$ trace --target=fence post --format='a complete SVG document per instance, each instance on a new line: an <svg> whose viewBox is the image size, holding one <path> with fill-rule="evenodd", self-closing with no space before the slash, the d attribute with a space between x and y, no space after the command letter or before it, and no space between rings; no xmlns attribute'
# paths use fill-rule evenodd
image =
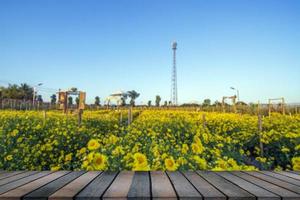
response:
<svg viewBox="0 0 300 200"><path fill-rule="evenodd" d="M128 125L130 125L132 121L132 107L129 107L128 112Z"/></svg>
<svg viewBox="0 0 300 200"><path fill-rule="evenodd" d="M206 128L206 115L204 113L202 116L203 124L203 128Z"/></svg>
<svg viewBox="0 0 300 200"><path fill-rule="evenodd" d="M79 109L78 114L78 126L81 126L82 118L83 110L81 109Z"/></svg>
<svg viewBox="0 0 300 200"><path fill-rule="evenodd" d="M258 118L258 129L259 139L260 151L261 153L260 154L262 158L264 155L263 144L261 140L262 140L261 135L262 137L262 117L259 113Z"/></svg>
<svg viewBox="0 0 300 200"><path fill-rule="evenodd" d="M43 110L43 123L45 126L46 122L46 110Z"/></svg>
<svg viewBox="0 0 300 200"><path fill-rule="evenodd" d="M123 120L122 111L121 109L120 111L120 122L119 122L121 126Z"/></svg>

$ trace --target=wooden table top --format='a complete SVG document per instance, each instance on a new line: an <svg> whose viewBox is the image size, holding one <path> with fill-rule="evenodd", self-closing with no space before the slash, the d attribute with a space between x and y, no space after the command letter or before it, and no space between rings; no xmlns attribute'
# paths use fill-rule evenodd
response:
<svg viewBox="0 0 300 200"><path fill-rule="evenodd" d="M160 171L144 172L120 171L122 172L80 171L21 171L16 171L10 172L4 171L0 171L0 200L28 199L41 200L83 200L87 199L91 200L102 199L199 199L284 199L300 199L300 171L294 171L287 172L261 171L249 172L243 171L234 171L214 172L208 171L164 172Z"/></svg>

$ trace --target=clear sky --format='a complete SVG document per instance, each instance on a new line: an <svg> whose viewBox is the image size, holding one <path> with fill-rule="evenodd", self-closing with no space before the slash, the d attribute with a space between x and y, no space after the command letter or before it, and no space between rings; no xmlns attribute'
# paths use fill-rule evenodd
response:
<svg viewBox="0 0 300 200"><path fill-rule="evenodd" d="M102 100L112 92L120 90L135 90L141 93L136 103L154 101L155 95L160 94L163 101L170 99L172 57L171 43L176 40L178 44L177 56L178 78L178 99L180 103L195 101L201 102L206 98L219 101L223 95L233 95L234 91L229 89L232 85L240 90L240 99L246 102L267 102L267 99L284 96L288 102L300 102L300 0L293 0L185 0L37 0L0 0L0 85L4 85L8 82L15 83L27 82L32 85L43 82L40 92L46 100L55 90L52 89L76 87L87 92L88 102L92 102L97 94Z"/></svg>

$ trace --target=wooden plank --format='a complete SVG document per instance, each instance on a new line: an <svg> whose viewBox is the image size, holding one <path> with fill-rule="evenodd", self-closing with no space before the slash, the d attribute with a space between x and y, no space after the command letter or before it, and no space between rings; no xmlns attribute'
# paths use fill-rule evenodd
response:
<svg viewBox="0 0 300 200"><path fill-rule="evenodd" d="M202 197L201 195L187 179L178 171L173 171L175 172L167 172L168 175L174 187L177 194L180 199L186 199L197 198L202 199Z"/></svg>
<svg viewBox="0 0 300 200"><path fill-rule="evenodd" d="M118 172L103 172L102 174L97 177L86 187L77 195L76 194L75 200L97 200L101 198L99 197L102 197L107 188L108 188L115 178L117 176Z"/></svg>
<svg viewBox="0 0 300 200"><path fill-rule="evenodd" d="M48 197L55 192L64 186L80 176L84 173L86 172L82 171L73 171L75 172L70 172L63 176L49 183L30 193L23 197L23 200L47 200Z"/></svg>
<svg viewBox="0 0 300 200"><path fill-rule="evenodd" d="M0 180L0 186L17 180L31 175L39 172L35 171L29 171L27 172L21 173L14 176L13 176Z"/></svg>
<svg viewBox="0 0 300 200"><path fill-rule="evenodd" d="M133 177L132 183L127 196L129 198L136 198L149 199L151 198L150 183L150 179L149 172L146 172L136 171Z"/></svg>
<svg viewBox="0 0 300 200"><path fill-rule="evenodd" d="M300 175L300 171L288 171L288 172Z"/></svg>
<svg viewBox="0 0 300 200"><path fill-rule="evenodd" d="M280 199L280 196L274 194L258 186L243 179L228 172L217 172L217 174L218 174L236 185L237 185L248 192L256 196L258 200L264 199L268 199L273 200Z"/></svg>
<svg viewBox="0 0 300 200"><path fill-rule="evenodd" d="M187 172L183 172L183 173L185 176L194 186L202 195L204 199L212 199L216 200L220 199L226 199L226 196L223 194L212 185L204 179L197 174L196 172L188 171Z"/></svg>
<svg viewBox="0 0 300 200"><path fill-rule="evenodd" d="M107 190L103 196L103 199L108 199L112 198L121 199L126 199L131 185L134 174L134 172L132 171L124 171L120 172L114 181Z"/></svg>
<svg viewBox="0 0 300 200"><path fill-rule="evenodd" d="M88 184L102 172L96 171L90 171L80 176L79 177L63 187L51 195L48 199L51 200L72 200L74 196L78 193Z"/></svg>
<svg viewBox="0 0 300 200"><path fill-rule="evenodd" d="M281 174L295 179L298 180L300 180L300 175L293 173L285 171L276 171L275 173Z"/></svg>
<svg viewBox="0 0 300 200"><path fill-rule="evenodd" d="M263 180L255 177L251 175L241 172L236 171L231 173L242 178L247 181L259 186L267 190L280 196L284 199L299 199L300 197L300 195L297 194L293 192L278 186Z"/></svg>
<svg viewBox="0 0 300 200"><path fill-rule="evenodd" d="M0 180L10 177L14 176L21 173L26 172L24 171L15 171L11 172L5 172L1 174L0 175Z"/></svg>
<svg viewBox="0 0 300 200"><path fill-rule="evenodd" d="M246 191L227 180L213 172L207 171L197 171L197 173L213 185L230 199L255 199L255 196Z"/></svg>
<svg viewBox="0 0 300 200"><path fill-rule="evenodd" d="M150 171L151 179L152 195L153 199L173 199L173 200L177 199L177 197L173 187L168 177L165 172L159 171Z"/></svg>
<svg viewBox="0 0 300 200"><path fill-rule="evenodd" d="M295 185L300 186L300 180L294 179L290 177L282 175L282 174L275 173L270 171L258 171L261 173L271 176L276 178L290 183Z"/></svg>
<svg viewBox="0 0 300 200"><path fill-rule="evenodd" d="M0 195L0 200L4 200L9 198L11 200L18 200L22 198L25 195L50 182L68 173L67 171L58 171L45 176L40 178L24 185L16 188L5 193Z"/></svg>
<svg viewBox="0 0 300 200"><path fill-rule="evenodd" d="M243 172L256 177L260 179L271 183L281 187L287 189L296 193L300 194L300 187L296 185L289 183L273 177L257 172L251 171L253 172Z"/></svg>
<svg viewBox="0 0 300 200"><path fill-rule="evenodd" d="M0 194L2 194L8 191L16 188L30 182L42 177L43 177L53 172L47 171L43 171L23 178L9 183L4 185L0 186Z"/></svg>

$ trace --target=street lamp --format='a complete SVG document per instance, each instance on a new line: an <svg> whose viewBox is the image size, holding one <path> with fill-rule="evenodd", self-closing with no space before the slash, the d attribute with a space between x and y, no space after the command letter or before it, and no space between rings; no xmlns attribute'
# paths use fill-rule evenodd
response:
<svg viewBox="0 0 300 200"><path fill-rule="evenodd" d="M33 87L33 107L35 104L35 100L37 91L37 87L43 85L43 83L40 83L34 86Z"/></svg>
<svg viewBox="0 0 300 200"><path fill-rule="evenodd" d="M236 90L237 94L237 98L239 102L239 90L233 87L229 87L231 88L229 89Z"/></svg>

